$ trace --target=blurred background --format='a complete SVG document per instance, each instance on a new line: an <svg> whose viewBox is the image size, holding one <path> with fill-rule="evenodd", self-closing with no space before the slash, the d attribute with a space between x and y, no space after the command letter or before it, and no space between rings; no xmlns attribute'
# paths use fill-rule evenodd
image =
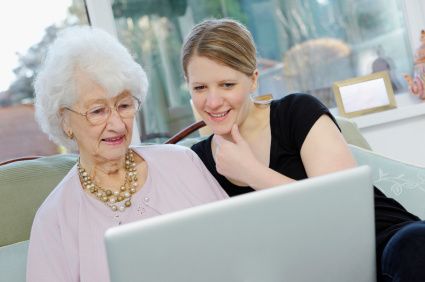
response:
<svg viewBox="0 0 425 282"><path fill-rule="evenodd" d="M407 86L402 77L403 73L411 73L413 68L412 48L409 37L409 23L406 12L405 1L399 0L214 0L108 0L107 10L112 16L117 36L148 73L150 84L149 95L137 121L142 142L161 142L194 121L188 92L180 66L180 51L183 40L193 25L209 17L228 17L236 19L245 24L252 33L258 49L258 66L261 80L256 94L272 93L275 99L294 92L311 93L329 107L335 107L335 102L331 87L333 82L384 70L389 70L395 94L406 92ZM57 150L47 139L37 128L31 110L33 95L32 82L47 48L61 29L73 25L89 25L93 11L88 10L86 1L80 0L31 1L15 0L0 2L0 33L3 37L0 50L0 129L2 133L2 144L11 144L10 148L2 147L0 157L13 156L12 149L16 144L13 138L28 142L18 149L25 156L24 148L32 149L31 153L44 155ZM23 133L14 138L10 132L19 132ZM44 145L37 151L37 144Z"/></svg>

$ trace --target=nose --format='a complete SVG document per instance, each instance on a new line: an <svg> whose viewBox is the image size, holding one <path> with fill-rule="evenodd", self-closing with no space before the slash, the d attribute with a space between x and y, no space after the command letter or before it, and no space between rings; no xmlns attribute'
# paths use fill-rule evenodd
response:
<svg viewBox="0 0 425 282"><path fill-rule="evenodd" d="M112 130L119 132L125 129L125 124L122 118L116 110L117 109L111 109L110 115L109 116L107 120L107 127Z"/></svg>
<svg viewBox="0 0 425 282"><path fill-rule="evenodd" d="M209 89L206 99L206 107L208 107L210 109L214 109L218 108L222 105L223 101L222 97L218 90L214 89Z"/></svg>

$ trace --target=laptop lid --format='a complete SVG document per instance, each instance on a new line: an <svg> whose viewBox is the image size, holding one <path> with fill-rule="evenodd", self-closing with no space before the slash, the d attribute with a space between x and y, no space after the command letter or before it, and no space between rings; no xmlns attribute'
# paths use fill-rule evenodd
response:
<svg viewBox="0 0 425 282"><path fill-rule="evenodd" d="M109 229L105 235L105 240L111 281L184 282L250 281L254 282L295 281L349 281L375 281L375 248L373 194L369 167L362 167L304 180L274 188L256 192L209 204Z"/></svg>

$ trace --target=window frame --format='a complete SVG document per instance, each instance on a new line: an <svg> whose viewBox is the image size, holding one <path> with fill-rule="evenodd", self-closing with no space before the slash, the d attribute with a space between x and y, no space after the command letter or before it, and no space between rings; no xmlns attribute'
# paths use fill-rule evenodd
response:
<svg viewBox="0 0 425 282"><path fill-rule="evenodd" d="M425 27L425 1L421 0L401 0L403 12L405 16L405 23L407 30L409 43L412 54L415 54L416 49L420 46L419 36L421 29ZM101 28L113 35L117 38L117 32L113 15L111 0L85 0L90 21L93 26ZM400 105L399 108L407 107L411 104L407 105ZM135 124L135 133L139 132ZM139 136L139 134L133 134L133 141L135 136ZM402 93L402 96L407 96L407 93ZM334 111L337 109L330 109Z"/></svg>

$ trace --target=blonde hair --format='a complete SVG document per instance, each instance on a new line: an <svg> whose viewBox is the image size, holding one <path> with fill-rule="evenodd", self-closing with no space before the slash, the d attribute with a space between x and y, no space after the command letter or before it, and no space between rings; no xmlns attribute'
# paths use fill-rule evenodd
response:
<svg viewBox="0 0 425 282"><path fill-rule="evenodd" d="M230 19L208 19L194 26L186 38L182 48L181 61L184 73L187 79L187 67L192 56L199 56L208 58L250 76L253 74L257 66L256 57L256 48L251 34L247 28L237 21Z"/></svg>

